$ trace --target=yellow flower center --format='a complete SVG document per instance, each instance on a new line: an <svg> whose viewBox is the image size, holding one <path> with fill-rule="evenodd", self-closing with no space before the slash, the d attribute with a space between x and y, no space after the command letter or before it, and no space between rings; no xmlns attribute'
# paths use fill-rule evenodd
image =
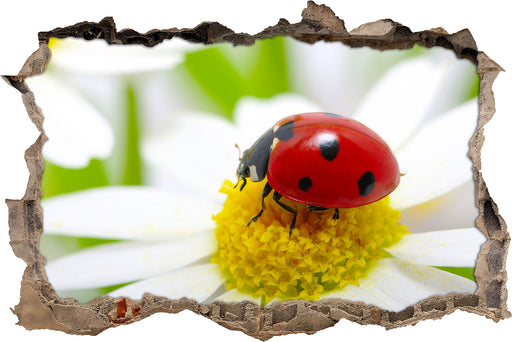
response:
<svg viewBox="0 0 512 342"><path fill-rule="evenodd" d="M284 198L280 200L298 210L296 226L289 236L289 228L293 215L274 202L271 195L264 200L266 208L260 218L249 226L246 225L260 210L261 192L265 182L254 183L249 181L243 191L233 188L231 181L225 181L220 191L226 194L227 198L222 211L213 217L217 224L216 233L218 248L211 261L218 264L226 280L227 291L236 288L238 291L262 298L262 306L275 298L279 300L298 299L315 300L328 291L340 290L348 284L358 285L358 279L365 276L376 260L388 256L384 249L399 241L408 232L406 227L398 223L400 213L389 206L388 197L374 203L354 208L340 209L340 218L336 220L332 219L334 211L310 212L305 205Z"/></svg>

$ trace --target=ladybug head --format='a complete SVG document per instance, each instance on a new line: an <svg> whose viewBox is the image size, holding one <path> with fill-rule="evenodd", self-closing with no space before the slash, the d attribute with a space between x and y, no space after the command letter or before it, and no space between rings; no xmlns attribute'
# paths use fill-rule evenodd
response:
<svg viewBox="0 0 512 342"><path fill-rule="evenodd" d="M239 157L240 162L236 172L237 178L238 180L236 186L235 184L235 188L241 180L242 184L240 188L240 192L243 189L246 184L246 178L250 178L250 169L248 165L248 157L247 159L248 150L246 150L246 152L245 150L240 158Z"/></svg>
<svg viewBox="0 0 512 342"><path fill-rule="evenodd" d="M244 151L239 159L240 162L236 172L238 178L238 182L243 181L240 190L242 190L246 183L246 178L250 178L251 181L256 182L260 182L266 178L269 158L270 156L273 139L273 128L270 128L248 149Z"/></svg>

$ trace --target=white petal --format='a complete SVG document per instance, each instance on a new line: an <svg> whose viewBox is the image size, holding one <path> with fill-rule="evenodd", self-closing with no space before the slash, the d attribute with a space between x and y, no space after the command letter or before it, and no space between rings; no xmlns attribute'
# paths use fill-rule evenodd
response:
<svg viewBox="0 0 512 342"><path fill-rule="evenodd" d="M212 295L217 288L223 284L224 280L217 264L208 263L206 264L184 268L165 275L158 276L134 283L121 288L108 294L113 297L128 297L132 299L142 299L145 293L150 293L157 296L163 296L172 299L180 299L184 297L202 302Z"/></svg>
<svg viewBox="0 0 512 342"><path fill-rule="evenodd" d="M429 105L435 101L435 96L442 80L445 69L435 64L428 56L404 61L390 69L378 83L371 90L358 110L354 118L377 132L388 144L394 150L400 146L424 119L429 112Z"/></svg>
<svg viewBox="0 0 512 342"><path fill-rule="evenodd" d="M385 310L394 311L400 311L420 301L435 295L446 295L450 293L474 293L476 289L476 283L468 279L428 266L416 265L390 258L379 260L366 277L359 280L359 287L350 285L339 291L326 294L320 299L335 298L341 298L377 306Z"/></svg>
<svg viewBox="0 0 512 342"><path fill-rule="evenodd" d="M429 201L454 189L472 179L472 163L467 155L469 148L469 141L475 130L478 113L477 100L471 100L423 126L396 154L401 170L406 175L401 177L401 182L398 188L390 195L391 205L398 209L403 209Z"/></svg>
<svg viewBox="0 0 512 342"><path fill-rule="evenodd" d="M185 191L189 193L211 198L217 198L219 190L224 180L231 177L235 181L235 173L238 162L238 152L235 147L236 139L233 125L226 120L214 115L202 113L182 113L171 120L168 126L159 134L155 134L145 141L142 148L144 158L150 166L148 171L154 173L150 176L159 181L159 185L179 191Z"/></svg>
<svg viewBox="0 0 512 342"><path fill-rule="evenodd" d="M87 166L91 158L103 159L109 156L112 150L114 139L112 129L104 117L78 94L69 87L62 85L50 76L43 75L35 77L28 78L27 82L30 88L34 92L36 102L41 108L45 119L43 123L44 130L49 139L43 147L43 155L56 164L70 168L79 168Z"/></svg>
<svg viewBox="0 0 512 342"><path fill-rule="evenodd" d="M478 209L475 204L475 186L473 181L471 180L451 191L428 202L411 207L401 211L400 223L406 226L411 233L416 233L435 230L440 230L474 226L479 213Z"/></svg>
<svg viewBox="0 0 512 342"><path fill-rule="evenodd" d="M435 47L430 50L429 55L432 59L440 68L444 68L445 72L443 78L435 96L435 100L430 105L430 112L429 119L440 115L455 107L463 101L467 100L468 93L474 85L476 74L476 65L468 60L462 60L456 57L454 52L441 47Z"/></svg>
<svg viewBox="0 0 512 342"><path fill-rule="evenodd" d="M237 142L242 150L250 148L255 141L267 130L273 126L279 120L289 115L308 112L316 112L323 111L320 106L299 95L286 93L276 95L270 99L266 99L251 97L244 97L237 102L234 111L234 121L239 131Z"/></svg>
<svg viewBox="0 0 512 342"><path fill-rule="evenodd" d="M393 311L400 311L417 302L435 295L446 295L450 293L474 293L477 287L475 282L463 277L428 266L416 265L394 259L380 259L366 278L360 279L359 286L364 290L376 295L381 298L390 297L385 305L379 304L382 309Z"/></svg>
<svg viewBox="0 0 512 342"><path fill-rule="evenodd" d="M117 187L108 187L98 188L52 197L42 201L45 233L62 234L74 236L85 236L103 238L153 240L193 234L215 228L211 215L220 211L221 207L209 201L199 198L176 195L156 188L131 186Z"/></svg>
<svg viewBox="0 0 512 342"><path fill-rule="evenodd" d="M388 307L391 305L397 306L401 304L392 298L384 293L380 291L368 291L358 286L353 285L349 284L339 291L329 292L321 296L319 300L328 299L332 299L336 298L349 300L355 302L361 302L370 305L374 305L383 308Z"/></svg>
<svg viewBox="0 0 512 342"><path fill-rule="evenodd" d="M397 258L411 263L436 266L470 267L474 267L482 244L486 241L485 235L481 231L476 228L465 228L461 229L457 229L411 234L406 235L397 243L391 247L387 248L387 251Z"/></svg>
<svg viewBox="0 0 512 342"><path fill-rule="evenodd" d="M380 51L366 47L354 49L342 44L321 41L311 44L301 42L289 41L287 47L291 50L289 65L292 91L307 95L311 99L320 104L325 111L352 117L357 111L368 90L390 66L403 58L403 51L393 50Z"/></svg>
<svg viewBox="0 0 512 342"><path fill-rule="evenodd" d="M198 46L180 39L167 40L152 48L147 47L140 45L110 45L102 40L85 41L80 39L67 38L59 40L52 49L52 54L51 65L67 71L91 74L123 74L168 69L183 61L185 51L194 49Z"/></svg>
<svg viewBox="0 0 512 342"><path fill-rule="evenodd" d="M251 295L250 294L242 293L235 288L231 290L224 293L215 299L215 301L234 302L240 302L247 301L255 303L259 305L261 305L261 298L256 297Z"/></svg>
<svg viewBox="0 0 512 342"><path fill-rule="evenodd" d="M49 279L55 289L60 290L95 288L124 283L142 279L169 272L190 264L214 253L216 249L216 243L214 231L208 231L189 237L160 242L130 242L112 243L89 248L51 262L45 267Z"/></svg>
<svg viewBox="0 0 512 342"><path fill-rule="evenodd" d="M319 41L314 44L292 41L288 41L290 50L290 57L289 67L292 72L289 73L291 87L299 93L306 94L317 102L322 104L325 111L337 112L344 115L352 113L353 106L354 88L353 83L358 81L358 77L351 77L351 69L355 66L349 62L358 62L349 60L353 49L343 44L337 44L330 42ZM363 49L357 49L359 54L363 53Z"/></svg>

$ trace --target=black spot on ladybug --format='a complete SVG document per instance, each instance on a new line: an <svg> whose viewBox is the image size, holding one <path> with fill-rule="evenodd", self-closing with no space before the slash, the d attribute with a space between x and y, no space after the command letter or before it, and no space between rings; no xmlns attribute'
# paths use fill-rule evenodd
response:
<svg viewBox="0 0 512 342"><path fill-rule="evenodd" d="M331 161L335 159L339 151L339 144L337 138L333 135L325 135L321 137L321 142L320 140L319 146L321 154L326 160Z"/></svg>
<svg viewBox="0 0 512 342"><path fill-rule="evenodd" d="M342 118L343 116L338 114L328 113L322 113L325 115L331 117L338 118Z"/></svg>
<svg viewBox="0 0 512 342"><path fill-rule="evenodd" d="M299 187L301 191L306 192L307 192L312 185L312 182L310 178L308 177L304 177L302 178L301 178L298 184Z"/></svg>
<svg viewBox="0 0 512 342"><path fill-rule="evenodd" d="M278 138L281 141L286 141L291 139L294 135L293 129L294 125L294 121L289 121L285 123L281 125L280 125L274 133L274 137Z"/></svg>
<svg viewBox="0 0 512 342"><path fill-rule="evenodd" d="M359 192L361 196L365 196L369 195L374 188L375 184L375 177L373 173L369 171L368 171L362 175L359 179L358 182Z"/></svg>

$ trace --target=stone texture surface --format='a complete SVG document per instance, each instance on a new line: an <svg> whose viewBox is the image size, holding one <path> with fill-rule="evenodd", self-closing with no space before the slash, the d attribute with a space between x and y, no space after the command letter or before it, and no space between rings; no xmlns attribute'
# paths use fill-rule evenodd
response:
<svg viewBox="0 0 512 342"><path fill-rule="evenodd" d="M377 324L389 328L412 324L425 319L437 319L458 309L483 315L496 321L510 316L506 306L507 292L505 286L506 281L505 262L510 240L505 223L499 213L498 208L490 196L480 171L480 153L484 138L482 129L495 112L492 84L502 68L478 49L468 29L451 34L440 28L414 33L407 27L388 19L362 25L349 33L340 19L327 7L309 1L299 23L291 24L285 19L255 35L239 34L219 23L205 21L192 29L152 30L144 34L128 29L117 31L113 18L106 18L97 23L85 22L39 34L40 48L31 55L17 76L3 76L4 80L20 91L30 119L41 133L36 142L25 153L30 175L25 196L20 200L8 200L11 245L15 254L28 264L22 280L20 303L13 309L21 325L28 329L48 328L75 334L96 334L108 328L137 321L158 312L176 313L186 309L213 320L230 329L234 329L263 340L279 335L297 332L311 333L331 326L344 319L363 324ZM427 47L440 46L454 51L458 57L468 59L476 64L481 79L479 104L480 110L478 126L471 141L470 157L473 161L477 204L480 210L476 225L489 237L482 249L476 265L476 278L478 286L477 294L437 296L424 300L400 312L389 312L373 306L336 299L319 302L292 301L273 304L262 308L249 302L201 304L189 299L171 300L147 294L140 302L129 299L102 297L82 306L73 300L59 298L48 281L44 268L45 260L37 248L42 226L41 194L40 183L44 167L41 154L42 146L47 139L42 128L42 115L24 81L25 77L43 73L50 56L47 44L50 37L74 37L88 39L104 39L110 44L140 44L150 47L172 38L178 37L192 42L208 44L230 42L235 45L251 45L257 40L278 35L288 36L310 43L322 40L339 42L353 47L368 46L378 49L406 49L418 44Z"/></svg>

